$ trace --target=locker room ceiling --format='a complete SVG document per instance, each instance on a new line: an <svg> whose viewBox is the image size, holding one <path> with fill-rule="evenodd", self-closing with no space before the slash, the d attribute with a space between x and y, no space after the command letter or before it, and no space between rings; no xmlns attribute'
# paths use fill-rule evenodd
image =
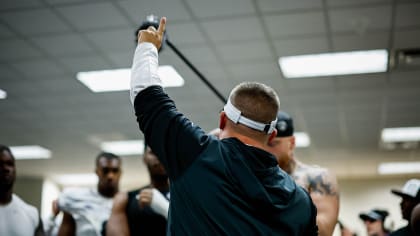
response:
<svg viewBox="0 0 420 236"><path fill-rule="evenodd" d="M52 159L18 161L18 175L23 176L51 177L61 173L92 173L93 159L100 150L97 142L105 140L139 139L143 136L138 130L128 97L128 92L93 93L76 79L76 72L130 67L134 48L134 30L151 14L168 17L167 31L171 40L226 97L232 87L242 81L259 81L274 87L279 93L282 109L290 113L294 118L297 131L307 132L311 138L312 146L297 150L297 155L303 162L319 164L333 169L340 178L379 177L376 170L378 163L385 161L420 161L419 148L411 149L384 150L379 146L381 129L385 127L403 127L420 126L420 66L394 68L385 73L290 80L283 78L277 62L279 56L371 49L387 49L391 51L410 48L420 48L420 1L355 0L178 0L130 1L36 0L15 1L9 0L0 3L0 88L8 92L8 98L0 101L0 142L11 146L24 145L40 145L52 151ZM160 63L173 65L186 81L184 87L166 89L176 102L180 110L207 131L218 126L218 114L223 104L170 49L166 48L160 55ZM124 183L130 185L144 177L145 170L137 156L124 157Z"/></svg>

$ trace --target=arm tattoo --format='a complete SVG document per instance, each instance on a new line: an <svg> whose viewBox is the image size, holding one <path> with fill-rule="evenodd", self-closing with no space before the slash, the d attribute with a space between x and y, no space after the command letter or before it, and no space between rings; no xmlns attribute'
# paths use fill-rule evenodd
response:
<svg viewBox="0 0 420 236"><path fill-rule="evenodd" d="M307 175L307 180L309 184L309 192L313 192L318 193L322 195L328 195L337 196L338 194L333 185L326 177L324 172L320 173L318 173L315 176Z"/></svg>

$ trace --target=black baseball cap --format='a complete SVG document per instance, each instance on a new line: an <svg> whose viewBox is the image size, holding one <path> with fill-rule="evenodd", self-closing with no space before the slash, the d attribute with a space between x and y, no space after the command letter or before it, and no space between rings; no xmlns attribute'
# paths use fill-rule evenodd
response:
<svg viewBox="0 0 420 236"><path fill-rule="evenodd" d="M279 111L277 114L277 122L276 126L277 132L277 137L288 137L293 135L294 131L293 120L289 114L283 111Z"/></svg>
<svg viewBox="0 0 420 236"><path fill-rule="evenodd" d="M373 209L371 211L364 213L359 214L359 218L365 221L378 221L376 220L384 221L387 216L389 215L388 211L385 210Z"/></svg>

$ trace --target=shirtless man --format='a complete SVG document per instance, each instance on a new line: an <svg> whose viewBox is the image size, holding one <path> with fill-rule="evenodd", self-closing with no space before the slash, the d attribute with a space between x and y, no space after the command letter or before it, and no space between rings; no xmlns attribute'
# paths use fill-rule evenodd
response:
<svg viewBox="0 0 420 236"><path fill-rule="evenodd" d="M317 208L317 223L320 236L330 236L333 234L334 228L337 222L339 210L339 197L338 186L336 178L329 170L318 166L313 166L307 165L296 159L294 155L295 143L293 120L287 113L280 111L277 116L277 123L276 128L278 132L276 137L271 142L271 153L274 154L281 168L295 179L295 181L309 192L315 205Z"/></svg>

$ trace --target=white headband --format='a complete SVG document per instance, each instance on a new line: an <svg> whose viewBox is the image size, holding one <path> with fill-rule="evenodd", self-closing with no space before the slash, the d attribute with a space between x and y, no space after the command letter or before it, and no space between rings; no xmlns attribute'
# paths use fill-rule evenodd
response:
<svg viewBox="0 0 420 236"><path fill-rule="evenodd" d="M240 123L250 128L258 130L270 134L274 131L276 123L277 123L277 118L269 123L271 124L266 124L252 120L241 115L241 111L236 108L230 101L230 99L229 99L224 107L225 114L226 114L229 119L235 123Z"/></svg>

